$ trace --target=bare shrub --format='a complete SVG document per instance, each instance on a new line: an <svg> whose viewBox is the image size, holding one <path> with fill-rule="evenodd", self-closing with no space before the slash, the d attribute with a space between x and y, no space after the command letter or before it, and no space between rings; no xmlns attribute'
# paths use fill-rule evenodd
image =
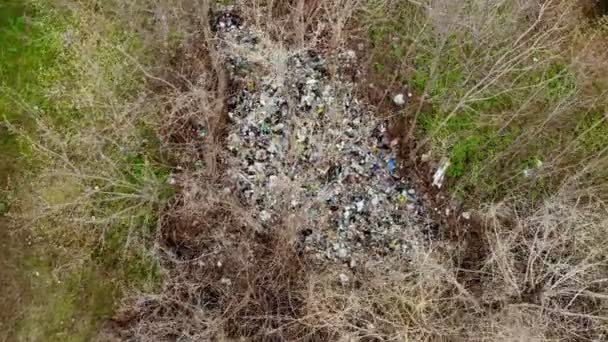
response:
<svg viewBox="0 0 608 342"><path fill-rule="evenodd" d="M357 280L361 284L353 287L329 286L336 275L311 276L306 301L307 315L298 321L312 327L326 329L345 339L393 341L412 340L428 341L443 340L498 341L599 340L605 339L606 319L606 295L603 284L606 278L605 258L604 254L606 218L595 204L578 202L567 194L560 193L548 201L546 205L528 216L514 216L511 203L505 202L490 206L484 210L484 233L480 238L485 250L474 262L475 266L458 262L468 253L459 246L441 245L417 250L417 257L403 264L396 260L391 263L391 273L358 274Z"/></svg>
<svg viewBox="0 0 608 342"><path fill-rule="evenodd" d="M487 238L491 253L481 269L487 280L483 298L499 301L497 315L515 312L529 316L541 331L544 338L599 339L605 338L606 299L602 284L605 280L605 259L603 251L606 222L603 205L573 197L567 191L555 195L536 211L526 217L519 217L506 227L503 218L511 206L507 203L501 203L488 209L489 227Z"/></svg>
<svg viewBox="0 0 608 342"><path fill-rule="evenodd" d="M294 245L294 239L287 235L283 226L261 235L234 216L236 211L224 210L215 206L214 216L206 215L206 223L191 227L192 230L199 230L196 239L188 238L204 246L195 253L188 243L182 240L182 244L168 246L164 254L169 272L165 286L160 295L141 295L116 321L126 321L128 327L123 333L126 338L137 340L157 340L178 338L192 340L248 337L267 340L278 339L293 339L318 333L294 322L302 313L304 303L299 293L305 283L306 275L305 266ZM168 226L174 232L180 228ZM176 243L171 239L167 239L167 243ZM189 254L184 251L190 246Z"/></svg>
<svg viewBox="0 0 608 342"><path fill-rule="evenodd" d="M125 58L123 54L135 52L131 45L135 39L126 32L120 41L108 41L104 37L118 34L114 23L91 13L91 9L82 4L65 2L67 13L78 13L81 20L66 28L61 60L67 64L59 66L57 73L63 77L54 81L45 95L50 104L43 109L31 106L18 98L13 99L27 117L32 127L10 126L28 148L28 157L33 166L29 173L29 183L19 195L20 205L18 211L13 212L13 218L18 225L39 238L62 247L75 245L83 248L68 249L76 261L88 259L98 246L108 244L108 235L117 234L125 237L124 255L130 254L131 249L148 252L135 247L149 245L148 229L155 224L155 215L167 196L164 168L154 136L149 133L154 130L155 114L141 89L139 65L134 59ZM88 21L89 27L74 27Z"/></svg>

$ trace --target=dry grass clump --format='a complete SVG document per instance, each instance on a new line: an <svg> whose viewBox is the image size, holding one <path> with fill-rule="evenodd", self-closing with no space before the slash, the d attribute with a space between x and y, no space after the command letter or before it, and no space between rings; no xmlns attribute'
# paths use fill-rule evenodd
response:
<svg viewBox="0 0 608 342"><path fill-rule="evenodd" d="M490 229L487 235L490 254L481 269L489 280L483 296L502 302L501 309L517 310L530 315L544 327L543 334L546 338L595 339L600 340L605 338L607 313L605 284L606 278L606 258L605 254L607 218L605 206L574 197L567 190L546 201L542 207L527 217L519 218L509 225L501 224L500 216L507 214L502 211L512 206L503 202L488 209ZM513 213L507 217L517 215Z"/></svg>
<svg viewBox="0 0 608 342"><path fill-rule="evenodd" d="M577 203L575 198L560 193L547 202L545 206L527 217L517 217L508 202L491 205L483 211L484 218L477 243L461 240L457 245L439 243L432 247L421 249L413 261L391 263L391 272L385 273L359 274L353 287L331 286L331 278L311 278L306 299L307 315L299 321L314 327L327 329L337 336L359 340L382 341L434 341L439 340L460 341L546 341L553 340L598 341L606 338L607 298L604 284L607 278L605 250L607 221L604 213L594 204ZM465 262L472 254L475 258Z"/></svg>
<svg viewBox="0 0 608 342"><path fill-rule="evenodd" d="M281 227L261 233L251 226L246 213L238 210L229 195L208 189L198 202L200 211L168 218L163 225L162 247L164 263L168 273L162 292L157 295L138 296L114 322L123 326L123 337L136 340L160 340L171 339L206 340L247 337L269 340L283 340L309 336L318 336L318 332L296 322L296 318L302 315L304 307L303 297L299 294L305 284L307 273L304 261L297 252L296 240L289 234L290 230Z"/></svg>
<svg viewBox="0 0 608 342"><path fill-rule="evenodd" d="M242 13L247 13L252 24L266 32L276 41L302 48L311 47L326 49L335 49L343 46L348 39L347 26L356 15L358 11L363 8L365 1L361 0L246 0L235 2L236 7L241 9Z"/></svg>

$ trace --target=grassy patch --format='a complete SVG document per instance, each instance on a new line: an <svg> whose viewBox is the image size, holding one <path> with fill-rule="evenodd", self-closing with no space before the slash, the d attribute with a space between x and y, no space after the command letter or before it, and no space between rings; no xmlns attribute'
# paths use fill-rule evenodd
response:
<svg viewBox="0 0 608 342"><path fill-rule="evenodd" d="M2 121L0 125L0 147L3 152L0 156L0 188L6 188L10 180L19 169L20 156L27 148L7 127L5 120L27 126L31 122L24 113L29 110L46 107L43 91L52 81L53 76L51 71L57 60L59 49L54 33L59 30L55 23L48 22L48 18L43 15L37 20L27 20L31 16L38 16L41 10L35 6L28 6L19 1L4 1L0 6L0 117ZM3 192L5 200L0 200L2 207L6 209L10 204L6 200L6 193ZM22 99L29 99L25 103Z"/></svg>
<svg viewBox="0 0 608 342"><path fill-rule="evenodd" d="M91 340L95 335L100 321L112 313L116 299L120 298L119 287L113 281L115 276L95 267L90 263L81 264L74 270L66 272L59 269L48 256L31 256L26 266L30 272L28 276L31 283L30 293L31 297L15 335L18 340L77 341Z"/></svg>
<svg viewBox="0 0 608 342"><path fill-rule="evenodd" d="M581 116L583 117L577 122L575 134L578 138L577 143L586 155L592 155L595 153L600 153L608 147L608 119L605 112L599 111L593 111L591 112Z"/></svg>
<svg viewBox="0 0 608 342"><path fill-rule="evenodd" d="M20 250L4 262L11 267L0 272L0 278L11 278L19 283L21 302L3 304L2 310L14 312L12 321L3 323L3 337L21 340L88 341L98 332L100 323L111 314L123 291L128 288L153 289L160 281L156 257L150 252L159 208L172 193L166 184L167 171L154 136L155 111L137 104L145 83L139 65L150 58L134 61L143 49L137 34L123 30L118 18L106 18L85 5L67 9L46 1L8 1L0 4L0 113L4 121L0 129L0 177L1 183L0 214L10 214L12 240L10 250Z"/></svg>
<svg viewBox="0 0 608 342"><path fill-rule="evenodd" d="M584 84L593 84L594 92L604 94L608 89L598 89L599 82L591 81L576 64L580 56L565 50L559 41L572 42L580 37L573 34L572 22L557 16L543 16L544 31L526 31L536 23L523 18L513 21L514 15L522 9L512 2L493 7L484 7L474 2L458 5L447 2L441 6L426 6L407 2L396 4L370 1L364 20L368 25L368 36L372 49L371 72L381 79L396 79L393 86L407 87L423 99L429 106L408 109L407 115L417 118L416 131L419 141L428 141L436 156L448 156L452 162L447 174L455 192L477 202L502 199L515 189L522 194L528 192L530 199L538 199L538 188L530 185L542 183L547 193L557 188L563 180L572 175L573 166L590 159L602 150L603 124L592 125L602 118L597 115L592 119L586 114L604 106L603 96L589 95ZM550 166L560 171L540 172L538 165L531 168L529 160L552 161ZM566 6L550 10L567 12L572 17L576 15L573 8ZM582 36L597 34L597 28L586 28Z"/></svg>

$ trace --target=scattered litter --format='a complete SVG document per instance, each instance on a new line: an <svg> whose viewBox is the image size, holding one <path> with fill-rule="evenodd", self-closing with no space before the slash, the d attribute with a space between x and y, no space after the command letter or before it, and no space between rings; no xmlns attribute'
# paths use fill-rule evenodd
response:
<svg viewBox="0 0 608 342"><path fill-rule="evenodd" d="M433 185L438 188L441 188L442 185L445 177L445 174L450 165L450 161L447 159L443 159L439 167L433 176Z"/></svg>
<svg viewBox="0 0 608 342"><path fill-rule="evenodd" d="M346 274L342 273L340 274L339 275L339 279L340 283L344 286L348 284L349 280L349 278Z"/></svg>
<svg viewBox="0 0 608 342"><path fill-rule="evenodd" d="M387 165L387 169L391 174L395 172L396 168L396 164L394 159L390 158L392 159L388 159L387 162L386 167Z"/></svg>
<svg viewBox="0 0 608 342"><path fill-rule="evenodd" d="M405 105L406 104L406 100L405 95L400 93L394 96L393 101L396 105L401 106Z"/></svg>
<svg viewBox="0 0 608 342"><path fill-rule="evenodd" d="M228 70L233 83L244 85L227 101L230 112L227 138L229 187L247 209L267 228L279 223L286 213L299 213L301 230L312 232L303 237L303 247L321 260L343 261L358 254L384 256L410 250L409 246L417 243L412 232L414 222L421 222L420 201L407 190L412 188L397 175L397 154L399 139L390 139L385 121L376 118L371 108L364 106L354 95L354 85L339 72L334 75L329 72L329 61L313 50L288 51L278 48L263 35L249 29L226 13L218 23L225 22L217 30L222 42L220 49L230 63ZM357 57L353 51L338 53L338 61ZM395 102L404 104L406 100L404 93L395 96Z"/></svg>

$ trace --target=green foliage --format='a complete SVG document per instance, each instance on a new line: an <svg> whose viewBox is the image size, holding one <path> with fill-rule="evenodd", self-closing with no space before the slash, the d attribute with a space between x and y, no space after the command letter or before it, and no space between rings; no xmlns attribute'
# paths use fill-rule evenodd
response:
<svg viewBox="0 0 608 342"><path fill-rule="evenodd" d="M608 119L607 114L599 111L594 111L582 116L582 119L577 124L575 131L576 138L579 146L585 151L585 154L589 154L600 153L608 147Z"/></svg>
<svg viewBox="0 0 608 342"><path fill-rule="evenodd" d="M22 1L10 0L0 4L0 147L2 151L0 158L0 188L4 188L7 184L9 177L18 170L18 162L23 161L18 157L26 148L8 127L5 123L28 125L31 120L29 113L34 111L48 109L48 102L45 97L46 89L56 76L51 70L56 64L60 49L57 38L58 24L43 15L39 15L42 9L37 6L27 6ZM38 15L37 20L28 20L27 18Z"/></svg>
<svg viewBox="0 0 608 342"><path fill-rule="evenodd" d="M1 5L0 14L0 76L0 108L3 118L11 120L24 120L24 112L49 109L49 102L46 96L46 89L61 76L55 67L61 63L66 62L62 58L61 34L66 22L51 19L48 9L39 4L31 4L26 2L9 0ZM25 103L21 99L28 99Z"/></svg>
<svg viewBox="0 0 608 342"><path fill-rule="evenodd" d="M512 24L513 4L488 9L467 1L462 24L442 25L441 13L435 19L421 6L415 6L408 2L389 4L371 1L371 10L365 14L372 51L371 66L376 78L392 79L397 75L397 82L409 86L410 90L427 102L417 117L415 132L420 140L430 141L435 156L449 156L451 163L447 173L454 192L476 202L484 200L499 200L509 193L510 189L520 189L520 194L528 193L532 202L538 201L557 187L568 172L553 173L549 176L534 173L530 178L522 176L531 163L556 157L564 170L575 170L563 166L589 160L608 146L606 118L597 110L588 107L578 97L585 94L579 87L579 78L587 76L577 74L568 55L543 46L552 46L552 41L535 41L536 46L527 51L530 45L518 44L518 50L513 50L514 42L527 23L522 20L521 26ZM483 17L490 25L479 32L466 26L467 20L475 23ZM605 95L606 88L594 80L595 91ZM588 115L580 115L580 110L594 112ZM405 114L412 115L419 108L415 108ZM572 113L567 113L566 106L572 106ZM605 103L599 98L594 103Z"/></svg>
<svg viewBox="0 0 608 342"><path fill-rule="evenodd" d="M413 59L414 72L411 78L410 84L415 91L420 92L426 91L430 97L430 101L440 100L451 94L460 92L464 83L464 78L462 72L462 65L459 61L456 52L459 47L459 41L453 37L448 39L440 52L429 50L421 50ZM433 64L436 64L436 70L432 70ZM429 44L437 44L440 42L429 42Z"/></svg>
<svg viewBox="0 0 608 342"><path fill-rule="evenodd" d="M566 65L556 63L552 63L547 69L545 78L547 82L547 94L549 98L554 99L558 99L562 96L564 96L571 92L575 89L575 78L574 74L570 71Z"/></svg>

